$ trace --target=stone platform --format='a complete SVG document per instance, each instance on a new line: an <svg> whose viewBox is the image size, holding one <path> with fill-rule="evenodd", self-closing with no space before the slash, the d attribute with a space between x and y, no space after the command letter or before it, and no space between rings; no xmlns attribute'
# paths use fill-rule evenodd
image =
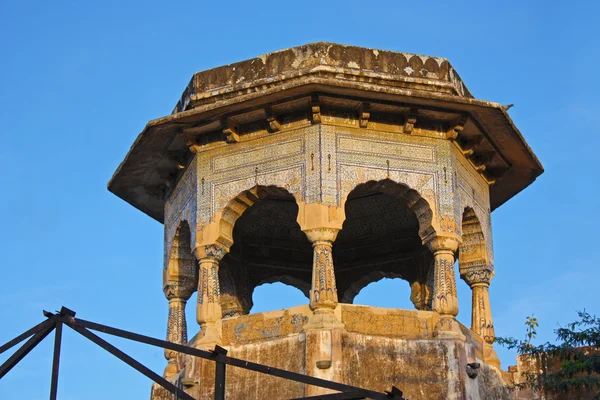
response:
<svg viewBox="0 0 600 400"><path fill-rule="evenodd" d="M230 356L270 366L382 392L394 386L400 388L408 399L512 399L503 378L507 374L491 364L496 361L486 356L486 345L483 339L459 323L464 338L442 339L432 336L439 316L436 312L394 309L345 304L340 304L335 311L337 317L344 324L344 328L304 331L305 326L312 314L308 305L283 310L224 318L216 325L221 337L220 345L226 348ZM286 399L328 393L322 389L229 366L227 370L226 399ZM206 360L193 361L189 356L179 357L177 361L182 371L170 379L187 388L188 393L198 399L214 399L214 363ZM154 385L152 400L160 400L173 398ZM467 363L481 363L476 377L470 378L467 373ZM199 334L188 343L193 347L203 335Z"/></svg>

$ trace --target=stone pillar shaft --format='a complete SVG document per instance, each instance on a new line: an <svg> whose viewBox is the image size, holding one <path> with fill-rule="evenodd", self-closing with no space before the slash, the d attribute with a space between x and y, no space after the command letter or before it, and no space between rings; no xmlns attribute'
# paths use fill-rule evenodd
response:
<svg viewBox="0 0 600 400"><path fill-rule="evenodd" d="M198 295L197 306L197 322L202 326L209 324L213 324L222 317L221 307L219 300L220 295L219 276L219 264L217 260L213 258L204 258L199 261Z"/></svg>
<svg viewBox="0 0 600 400"><path fill-rule="evenodd" d="M472 286L472 318L471 329L476 333L483 337L486 342L492 344L495 337L494 329L489 298L489 284L485 283L478 283L473 285Z"/></svg>
<svg viewBox="0 0 600 400"><path fill-rule="evenodd" d="M434 336L441 338L464 340L464 336L455 318L458 313L458 303L454 268L455 254L459 244L458 238L451 236L436 236L427 244L434 256L433 289L432 310L438 313L440 317L434 330Z"/></svg>
<svg viewBox="0 0 600 400"><path fill-rule="evenodd" d="M313 242L313 262L312 285L310 296L310 307L316 313L331 312L338 305L338 300L332 254L332 242L325 240L317 240Z"/></svg>
<svg viewBox="0 0 600 400"><path fill-rule="evenodd" d="M458 305L454 267L455 258L454 253L451 249L439 249L434 251L434 283L432 305L432 310L444 315L448 315L455 317L458 313Z"/></svg>
<svg viewBox="0 0 600 400"><path fill-rule="evenodd" d="M187 301L187 299L180 297L169 298L169 308L167 332L166 339L167 341L179 344L187 344L187 324L185 312L185 308ZM177 352L165 348L165 356L168 360L168 364L175 364Z"/></svg>
<svg viewBox="0 0 600 400"><path fill-rule="evenodd" d="M307 236L313 245L313 262L312 281L309 306L313 312L313 316L304 327L305 330L318 329L331 329L344 327L334 314L334 312L338 304L338 299L332 253L332 246L339 230L334 228L315 228L305 231Z"/></svg>
<svg viewBox="0 0 600 400"><path fill-rule="evenodd" d="M488 344L492 344L495 337L489 297L489 288L493 274L493 270L484 264L478 266L465 268L461 271L461 276L472 289L472 317L471 330L483 337Z"/></svg>

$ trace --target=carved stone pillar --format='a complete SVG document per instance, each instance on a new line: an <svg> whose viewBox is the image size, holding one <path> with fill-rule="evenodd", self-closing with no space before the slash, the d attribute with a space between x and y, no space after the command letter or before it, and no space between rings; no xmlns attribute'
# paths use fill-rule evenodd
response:
<svg viewBox="0 0 600 400"><path fill-rule="evenodd" d="M216 323L222 318L222 312L220 302L219 263L226 253L224 249L215 245L209 245L196 248L195 250L199 265L198 276L198 291L196 319L201 328L201 336L195 345L215 344L220 342L220 334L217 329Z"/></svg>
<svg viewBox="0 0 600 400"><path fill-rule="evenodd" d="M411 294L410 299L413 304L417 310L426 311L431 310L431 302L432 298L431 293L431 288L425 283L418 281L413 281L410 286L411 288Z"/></svg>
<svg viewBox="0 0 600 400"><path fill-rule="evenodd" d="M410 282L411 292L410 300L411 300L417 310L427 311L431 311L432 307L433 287L434 263L430 255L424 253L420 258L419 272L414 281Z"/></svg>
<svg viewBox="0 0 600 400"><path fill-rule="evenodd" d="M188 300L196 289L197 283L197 272L195 266L195 261L189 249L189 244L184 244L178 243L174 248L174 250L167 266L163 271L163 291L166 297L169 301L169 307L166 340L178 344L187 344L187 324L185 312L185 307ZM177 374L179 370L177 363L177 352L171 350L165 349L164 355L168 362L164 372L165 377L170 377Z"/></svg>
<svg viewBox="0 0 600 400"><path fill-rule="evenodd" d="M334 311L338 304L338 299L332 253L332 247L339 229L329 228L317 228L305 231L308 238L312 243L313 247L313 261L312 282L310 294L310 307L314 314L312 318L304 329L327 328L333 328L343 326L335 316Z"/></svg>
<svg viewBox="0 0 600 400"><path fill-rule="evenodd" d="M427 243L434 256L433 289L432 310L438 312L440 317L434 333L439 337L460 338L464 338L457 324L455 318L458 313L458 303L454 268L455 258L455 254L459 244L458 238L441 236L437 236Z"/></svg>
<svg viewBox="0 0 600 400"><path fill-rule="evenodd" d="M185 308L187 301L191 296L193 290L182 290L181 286L169 285L165 290L165 294L169 302L169 309L167 331L166 340L178 344L187 344L187 324L185 312ZM165 349L165 357L168 363L164 373L165 377L170 377L178 373L178 369L176 361L177 352L169 349Z"/></svg>
<svg viewBox="0 0 600 400"><path fill-rule="evenodd" d="M481 336L487 344L492 344L495 338L494 329L489 298L489 287L493 274L492 270L484 266L477 268L471 268L461 273L461 276L472 289L472 317L471 330Z"/></svg>

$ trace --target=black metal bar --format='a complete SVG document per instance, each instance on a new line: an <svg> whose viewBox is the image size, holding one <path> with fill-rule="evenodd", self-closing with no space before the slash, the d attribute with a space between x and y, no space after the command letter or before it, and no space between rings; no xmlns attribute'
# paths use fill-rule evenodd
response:
<svg viewBox="0 0 600 400"><path fill-rule="evenodd" d="M85 320L76 318L67 318L60 316L61 320L71 326L76 326L80 327L135 341L166 349L168 349L207 359L213 360L214 361L216 357L213 352L194 348L135 333Z"/></svg>
<svg viewBox="0 0 600 400"><path fill-rule="evenodd" d="M63 323L59 321L56 324L55 337L54 348L53 361L51 383L50 400L57 400L58 377L59 371L60 355L62 335L62 331Z"/></svg>
<svg viewBox="0 0 600 400"><path fill-rule="evenodd" d="M341 392L339 393L335 393L306 397L291 399L289 400L348 400L361 400L366 398L358 392Z"/></svg>
<svg viewBox="0 0 600 400"><path fill-rule="evenodd" d="M0 354L1 354L27 338L40 331L46 327L53 324L53 321L46 320L40 323L18 336L6 343L0 347Z"/></svg>
<svg viewBox="0 0 600 400"><path fill-rule="evenodd" d="M229 365L291 380L298 382L325 388L342 392L355 392L368 398L376 400L393 398L393 396L369 390L305 375L263 365L222 355L222 363ZM216 361L216 356L214 353L138 334L96 323L71 317L67 317L62 321L73 327L76 326L90 329L162 348L169 349L182 353L214 361Z"/></svg>
<svg viewBox="0 0 600 400"><path fill-rule="evenodd" d="M216 355L215 364L215 392L214 396L215 400L225 400L225 391L226 369L226 364L221 361L223 356L227 355L227 350L217 345L216 346L212 353Z"/></svg>
<svg viewBox="0 0 600 400"><path fill-rule="evenodd" d="M0 366L0 379L3 377L19 362L52 331L55 327L55 322L51 320L51 323L47 325L36 333L24 344L8 359Z"/></svg>
<svg viewBox="0 0 600 400"><path fill-rule="evenodd" d="M401 390L394 386L393 385L391 391L386 391L386 392L388 395L388 397L397 398L400 400L405 400L403 396L403 392Z"/></svg>
<svg viewBox="0 0 600 400"><path fill-rule="evenodd" d="M177 400L195 400L194 398L182 390L131 357L93 333L86 329L78 326L67 323L67 325L94 343L98 345L121 360L163 387L170 392L174 394Z"/></svg>

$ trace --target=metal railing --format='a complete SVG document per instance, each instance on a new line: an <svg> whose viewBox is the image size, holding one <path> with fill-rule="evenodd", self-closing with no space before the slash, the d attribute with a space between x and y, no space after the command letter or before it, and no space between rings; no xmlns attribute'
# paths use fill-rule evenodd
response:
<svg viewBox="0 0 600 400"><path fill-rule="evenodd" d="M50 400L57 400L58 379L63 325L67 326L107 351L155 382L174 395L176 400L195 400L192 396L92 332L96 331L205 359L215 361L215 377L214 400L225 400L226 365L228 365L327 389L338 391L334 393L294 399L294 400L325 399L370 399L379 400L386 399L405 400L401 391L392 385L391 391L382 393L280 369L227 356L227 350L217 345L213 351L203 350L158 339L85 320L75 318L75 312L63 306L60 311L53 313L44 311L45 320L0 347L0 354L29 338L19 349L0 366L0 380L34 348L53 331L55 331L54 348L50 394Z"/></svg>

